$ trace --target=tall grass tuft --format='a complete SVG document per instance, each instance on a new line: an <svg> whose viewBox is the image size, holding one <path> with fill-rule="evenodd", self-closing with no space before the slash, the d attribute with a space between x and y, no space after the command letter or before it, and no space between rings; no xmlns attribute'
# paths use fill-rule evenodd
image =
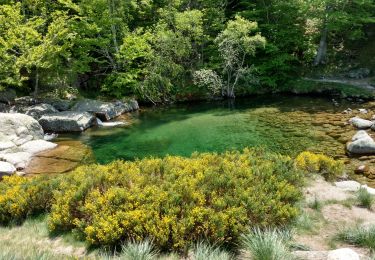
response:
<svg viewBox="0 0 375 260"><path fill-rule="evenodd" d="M367 191L368 190L364 188L360 188L357 193L357 198L359 205L368 209L371 209L374 203L374 196Z"/></svg>
<svg viewBox="0 0 375 260"><path fill-rule="evenodd" d="M136 242L134 241L128 242L122 246L122 250L119 259L128 260L150 260L157 259L158 253L158 251L154 249L154 246L151 240L145 240L141 242Z"/></svg>
<svg viewBox="0 0 375 260"><path fill-rule="evenodd" d="M227 252L222 250L218 247L202 242L198 242L195 246L193 250L193 259L196 260L229 260L234 258Z"/></svg>
<svg viewBox="0 0 375 260"><path fill-rule="evenodd" d="M287 260L294 259L292 255L289 250L287 243L291 238L290 232L271 229L262 230L258 228L256 228L243 235L242 236L242 243L243 249L251 254L251 259L256 260Z"/></svg>
<svg viewBox="0 0 375 260"><path fill-rule="evenodd" d="M375 225L372 226L368 227L366 227L358 226L341 231L337 236L339 240L354 245L365 247L370 249L375 252Z"/></svg>

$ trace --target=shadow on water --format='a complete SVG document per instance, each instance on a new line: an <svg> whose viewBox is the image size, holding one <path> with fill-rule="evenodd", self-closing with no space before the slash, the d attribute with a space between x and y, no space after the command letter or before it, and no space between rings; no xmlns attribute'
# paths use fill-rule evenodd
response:
<svg viewBox="0 0 375 260"><path fill-rule="evenodd" d="M321 112L332 112L341 111L351 106L353 109L353 104L343 103L336 108L329 99L317 98L279 96L274 95L249 98L230 101L208 102L176 105L160 108L151 108L134 115L134 123L127 127L108 129L96 129L90 130L80 135L74 135L62 136L62 138L69 138L78 139L91 146L99 163L106 163L118 159L131 160L151 156L179 155L188 156L195 151L202 152L222 152L229 149L242 149L246 147L263 146L273 151L292 155L317 145L320 141L316 136L317 131L311 123L311 115Z"/></svg>

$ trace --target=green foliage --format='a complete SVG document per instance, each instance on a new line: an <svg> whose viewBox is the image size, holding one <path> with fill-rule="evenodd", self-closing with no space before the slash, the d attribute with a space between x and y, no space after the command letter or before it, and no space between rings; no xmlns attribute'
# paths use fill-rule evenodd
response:
<svg viewBox="0 0 375 260"><path fill-rule="evenodd" d="M341 98L345 98L350 97L368 99L373 99L375 95L371 89L362 88L355 86L346 84L336 83L329 83L316 81L306 80L296 80L288 82L285 90L290 90L294 93L299 94L313 94L330 95L337 96Z"/></svg>
<svg viewBox="0 0 375 260"><path fill-rule="evenodd" d="M55 201L52 207L49 223L50 231L70 230L74 229L84 237L91 245L115 245L127 240L142 241L149 236L159 249L185 249L191 243L204 238L211 242L234 243L249 224L257 224L262 226L287 224L299 213L294 204L301 196L297 186L301 176L294 170L292 159L285 157L246 150L242 153L229 152L222 155L212 154L194 154L192 158L168 157L161 159L146 159L134 162L115 162L106 166L97 165L80 168L70 175L65 176L55 194Z"/></svg>
<svg viewBox="0 0 375 260"><path fill-rule="evenodd" d="M338 240L358 246L365 247L373 251L375 251L375 226L365 227L360 226L356 226L356 227L351 228L341 231L337 236Z"/></svg>
<svg viewBox="0 0 375 260"><path fill-rule="evenodd" d="M258 260L283 260L294 259L288 248L287 241L291 240L290 233L286 231L282 231L274 229L267 229L263 230L256 228L241 236L242 238L242 245L245 250L250 253L251 259Z"/></svg>
<svg viewBox="0 0 375 260"><path fill-rule="evenodd" d="M374 196L368 192L366 188L362 188L362 187L358 190L357 195L357 200L360 206L371 210L375 200Z"/></svg>

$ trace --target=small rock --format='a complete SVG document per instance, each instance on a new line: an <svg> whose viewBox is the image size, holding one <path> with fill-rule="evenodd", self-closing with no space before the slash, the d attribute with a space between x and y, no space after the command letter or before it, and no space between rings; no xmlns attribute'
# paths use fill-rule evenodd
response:
<svg viewBox="0 0 375 260"><path fill-rule="evenodd" d="M368 112L368 110L366 109L358 109L358 111L362 114L367 114Z"/></svg>
<svg viewBox="0 0 375 260"><path fill-rule="evenodd" d="M361 174L362 175L369 171L369 167L366 165L361 165L357 167L354 172L357 174Z"/></svg>
<svg viewBox="0 0 375 260"><path fill-rule="evenodd" d="M335 186L343 190L348 191L356 191L360 189L361 185L361 184L355 181L343 181L339 182L334 182Z"/></svg>
<svg viewBox="0 0 375 260"><path fill-rule="evenodd" d="M341 249L333 250L328 253L327 260L360 260L360 258L358 254L354 251L351 249L347 248L343 248Z"/></svg>
<svg viewBox="0 0 375 260"><path fill-rule="evenodd" d="M368 135L366 131L361 130L356 133L353 137L351 142L347 143L346 147L348 152L352 154L365 154L363 155L370 154L375 154L375 141Z"/></svg>
<svg viewBox="0 0 375 260"><path fill-rule="evenodd" d="M367 129L371 128L374 124L374 122L372 121L366 120L358 117L354 117L349 120L349 121L352 125L359 129Z"/></svg>
<svg viewBox="0 0 375 260"><path fill-rule="evenodd" d="M0 179L4 176L9 176L15 173L16 172L16 168L11 164L7 162L0 161Z"/></svg>

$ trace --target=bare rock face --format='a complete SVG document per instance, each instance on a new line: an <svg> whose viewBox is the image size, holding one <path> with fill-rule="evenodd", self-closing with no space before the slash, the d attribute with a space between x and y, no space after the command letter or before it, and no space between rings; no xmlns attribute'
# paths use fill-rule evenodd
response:
<svg viewBox="0 0 375 260"><path fill-rule="evenodd" d="M354 251L352 249L346 248L340 248L342 249L333 250L328 253L327 260L360 260L360 258L358 254Z"/></svg>
<svg viewBox="0 0 375 260"><path fill-rule="evenodd" d="M96 124L96 120L95 116L90 113L86 112L65 111L63 112L45 115L40 118L39 122L45 131L50 132L81 132L85 130L95 124Z"/></svg>
<svg viewBox="0 0 375 260"><path fill-rule="evenodd" d="M43 139L43 129L37 121L31 117L23 114L18 114L0 113L0 155L2 151L17 147L29 141Z"/></svg>

